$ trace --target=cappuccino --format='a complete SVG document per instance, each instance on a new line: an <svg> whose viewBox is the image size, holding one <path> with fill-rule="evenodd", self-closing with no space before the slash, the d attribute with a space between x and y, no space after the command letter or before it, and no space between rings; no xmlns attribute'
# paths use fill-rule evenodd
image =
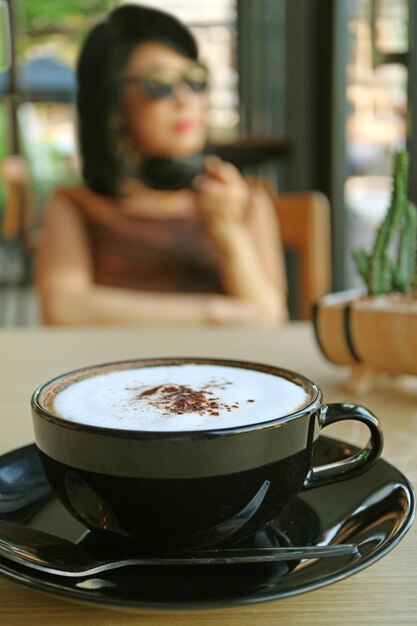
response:
<svg viewBox="0 0 417 626"><path fill-rule="evenodd" d="M296 373L267 365L239 361L197 358L161 358L132 360L94 366L61 375L40 386L32 395L32 412L36 444L46 476L58 498L70 513L90 530L125 543L130 551L133 544L140 552L170 552L230 545L249 538L275 520L300 491L353 476L362 472L373 464L382 450L383 439L378 420L364 408L353 404L323 405L321 390L312 382ZM347 419L363 422L372 435L367 446L352 456L328 459L332 465L315 467L313 463L314 444L325 426Z"/></svg>
<svg viewBox="0 0 417 626"><path fill-rule="evenodd" d="M260 371L229 366L193 363L173 365L164 365L127 369L110 369L70 381L49 400L48 409L62 419L87 425L126 430L151 431L187 431L221 429L243 426L276 419L293 413L307 405L312 400L304 387L285 378Z"/></svg>

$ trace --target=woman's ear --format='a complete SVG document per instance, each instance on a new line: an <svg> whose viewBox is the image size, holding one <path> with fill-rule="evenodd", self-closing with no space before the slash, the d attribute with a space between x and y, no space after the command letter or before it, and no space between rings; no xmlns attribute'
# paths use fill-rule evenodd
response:
<svg viewBox="0 0 417 626"><path fill-rule="evenodd" d="M140 162L140 157L133 138L130 132L127 121L121 113L117 113L112 116L109 123L110 131L112 134L114 142L116 156L121 166L123 176L128 176L136 175Z"/></svg>

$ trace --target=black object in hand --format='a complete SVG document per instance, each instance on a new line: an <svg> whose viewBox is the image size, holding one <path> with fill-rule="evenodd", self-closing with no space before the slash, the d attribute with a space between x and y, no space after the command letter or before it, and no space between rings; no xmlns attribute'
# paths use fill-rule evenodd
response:
<svg viewBox="0 0 417 626"><path fill-rule="evenodd" d="M191 186L194 178L202 172L204 165L204 155L200 154L187 159L180 159L156 157L146 159L142 165L139 174L140 179L148 186L154 189L163 190L177 190L187 188Z"/></svg>

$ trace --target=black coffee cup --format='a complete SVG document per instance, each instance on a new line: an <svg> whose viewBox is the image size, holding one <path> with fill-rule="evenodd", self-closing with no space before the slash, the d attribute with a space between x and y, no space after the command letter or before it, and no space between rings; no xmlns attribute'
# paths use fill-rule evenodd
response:
<svg viewBox="0 0 417 626"><path fill-rule="evenodd" d="M276 518L298 493L318 486L351 478L369 469L382 453L383 439L380 423L366 408L353 404L323 404L321 391L315 384L299 374L267 365L219 359L169 358L135 360L89 367L62 375L40 386L31 397L35 439L47 478L58 497L69 511L86 526L107 536L133 542L142 550L180 550L232 544L248 537L265 527ZM183 364L205 364L247 369L280 377L301 386L307 394L306 406L266 422L260 413L257 423L230 428L205 430L160 432L140 430L127 430L79 424L58 417L51 408L51 401L58 392L77 380L115 370ZM314 444L325 426L344 420L359 420L369 428L370 438L366 447L352 457L318 467L312 466Z"/></svg>

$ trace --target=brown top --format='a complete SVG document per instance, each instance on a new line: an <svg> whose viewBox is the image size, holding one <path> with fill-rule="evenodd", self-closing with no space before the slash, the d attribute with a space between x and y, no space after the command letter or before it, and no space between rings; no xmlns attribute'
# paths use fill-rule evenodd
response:
<svg viewBox="0 0 417 626"><path fill-rule="evenodd" d="M77 208L85 223L91 246L94 271L94 283L147 291L197 293L225 293L220 281L217 253L202 220L199 216L164 218L123 214L117 199L109 198L95 193L85 187L62 188L58 193L68 199Z"/></svg>

